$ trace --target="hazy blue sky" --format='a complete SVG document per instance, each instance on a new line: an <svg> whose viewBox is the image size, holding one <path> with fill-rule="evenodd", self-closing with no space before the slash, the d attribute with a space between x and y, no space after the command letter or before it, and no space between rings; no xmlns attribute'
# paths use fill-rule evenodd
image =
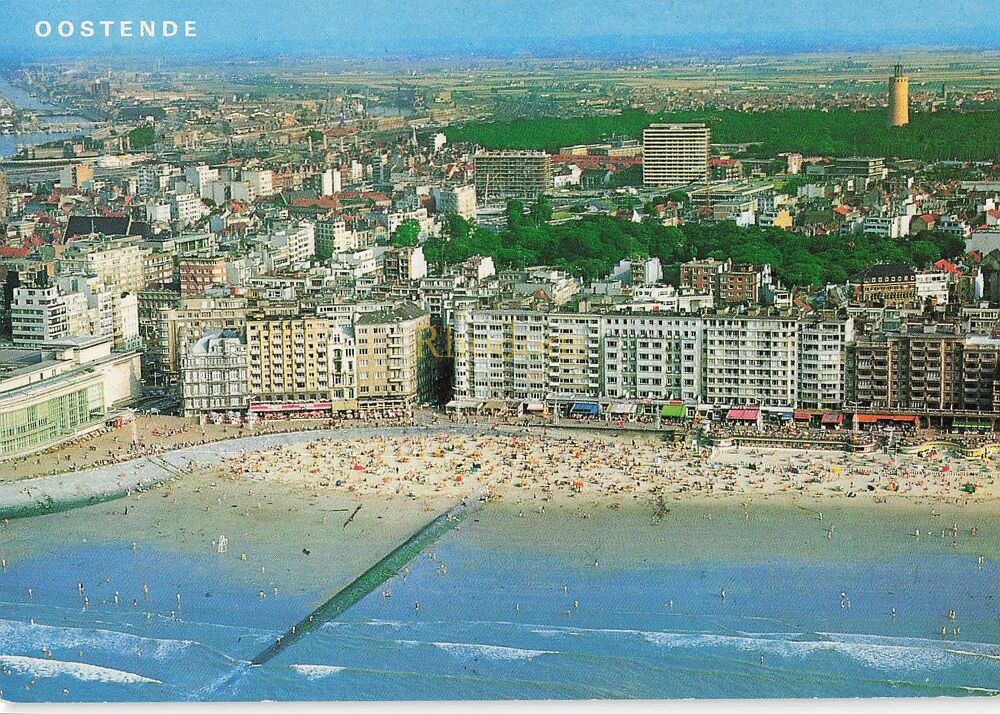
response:
<svg viewBox="0 0 1000 714"><path fill-rule="evenodd" d="M238 52L245 55L314 53L333 56L392 55L490 55L529 52L536 54L641 54L702 49L706 50L783 52L801 49L862 49L908 45L938 46L958 44L999 47L995 0L713 0L301 0L0 0L0 55L25 60L51 54L112 54L124 51L193 54ZM197 20L198 39L148 40L64 39L53 36L43 41L34 36L34 24L39 20L158 19Z"/></svg>

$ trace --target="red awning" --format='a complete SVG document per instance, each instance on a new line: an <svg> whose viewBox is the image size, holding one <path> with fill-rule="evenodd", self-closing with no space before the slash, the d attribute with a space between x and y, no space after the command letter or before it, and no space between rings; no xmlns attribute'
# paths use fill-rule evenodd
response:
<svg viewBox="0 0 1000 714"><path fill-rule="evenodd" d="M726 418L729 420L740 421L757 421L760 413L759 409L730 409L727 414Z"/></svg>
<svg viewBox="0 0 1000 714"><path fill-rule="evenodd" d="M812 418L809 412L801 411L795 411L793 414L793 419L797 421L808 421Z"/></svg>
<svg viewBox="0 0 1000 714"><path fill-rule="evenodd" d="M843 415L839 413L828 412L823 414L821 421L822 424L841 424L843 421Z"/></svg>
<svg viewBox="0 0 1000 714"><path fill-rule="evenodd" d="M885 415L863 414L858 414L857 417L858 422L864 424L872 424L881 421L889 421L909 423L915 423L918 417L911 415Z"/></svg>

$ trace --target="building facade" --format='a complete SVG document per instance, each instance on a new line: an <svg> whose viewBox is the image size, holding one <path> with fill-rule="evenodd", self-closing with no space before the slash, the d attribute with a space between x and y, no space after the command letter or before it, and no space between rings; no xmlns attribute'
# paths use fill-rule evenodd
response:
<svg viewBox="0 0 1000 714"><path fill-rule="evenodd" d="M707 181L709 174L710 128L703 124L685 123L653 123L643 131L643 185L660 187L677 186Z"/></svg>

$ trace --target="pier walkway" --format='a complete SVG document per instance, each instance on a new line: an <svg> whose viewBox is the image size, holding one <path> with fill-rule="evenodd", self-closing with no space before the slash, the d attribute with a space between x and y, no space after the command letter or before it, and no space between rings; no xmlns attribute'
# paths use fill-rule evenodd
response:
<svg viewBox="0 0 1000 714"><path fill-rule="evenodd" d="M252 667L262 665L323 624L336 618L388 580L397 575L402 568L448 531L456 527L466 516L486 501L487 493L483 490L477 490L459 504L437 517L384 557L279 637L274 643L251 660Z"/></svg>

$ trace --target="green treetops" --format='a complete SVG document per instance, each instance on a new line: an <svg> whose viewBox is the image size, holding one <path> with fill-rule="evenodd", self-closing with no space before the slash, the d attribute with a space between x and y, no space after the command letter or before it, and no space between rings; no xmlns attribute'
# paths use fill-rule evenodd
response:
<svg viewBox="0 0 1000 714"><path fill-rule="evenodd" d="M410 219L400 224L391 236L391 245L395 247L411 247L418 246L421 228L419 224L416 220Z"/></svg>

